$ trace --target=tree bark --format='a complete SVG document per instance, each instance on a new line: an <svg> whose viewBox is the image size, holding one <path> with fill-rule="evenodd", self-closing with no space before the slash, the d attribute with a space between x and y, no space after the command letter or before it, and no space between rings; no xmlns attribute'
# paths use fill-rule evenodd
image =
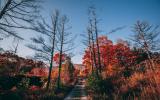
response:
<svg viewBox="0 0 160 100"><path fill-rule="evenodd" d="M50 85L51 75L53 65L53 61L54 49L55 42L56 30L58 19L58 15L56 13L56 17L54 22L52 22L54 30L53 28L53 38L52 45L51 54L50 61L51 59L50 64L48 77L47 87L46 87L48 91ZM52 18L52 20L53 20L53 19Z"/></svg>
<svg viewBox="0 0 160 100"><path fill-rule="evenodd" d="M93 53L91 43L91 30L88 29L88 38L89 48L91 60L91 70L93 74L94 68L93 70L93 65L94 59L93 61L94 57L93 59Z"/></svg>
<svg viewBox="0 0 160 100"><path fill-rule="evenodd" d="M102 67L101 69L102 65L101 67L101 61L100 56L101 58L100 54L99 45L98 36L97 23L96 17L94 20L95 22L94 21L95 25L95 29L96 39L97 50L99 51L97 51L98 55L98 63L99 71L101 74Z"/></svg>
<svg viewBox="0 0 160 100"><path fill-rule="evenodd" d="M65 22L62 22L62 27L61 40L60 39L61 42L60 47L60 51L59 64L59 69L58 76L57 89L60 89L61 76L61 72L62 62L62 58L63 48L64 34L64 26ZM64 19L64 21L65 21L65 20Z"/></svg>

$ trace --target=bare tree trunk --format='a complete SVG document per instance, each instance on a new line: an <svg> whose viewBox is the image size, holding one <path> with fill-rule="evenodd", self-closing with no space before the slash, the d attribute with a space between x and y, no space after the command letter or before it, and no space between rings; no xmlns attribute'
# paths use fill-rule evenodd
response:
<svg viewBox="0 0 160 100"><path fill-rule="evenodd" d="M89 48L91 60L91 68L92 74L94 70L93 68L94 64L93 66L94 61L93 58L94 60L93 56L93 52L91 42L91 31L92 30L88 29L88 38Z"/></svg>
<svg viewBox="0 0 160 100"><path fill-rule="evenodd" d="M101 58L100 53L99 47L98 34L97 26L97 22L96 18L94 19L95 27L96 40L97 49L98 51L97 50L98 56L98 64L100 74L102 70L101 66L102 68L101 63L101 61L100 56Z"/></svg>
<svg viewBox="0 0 160 100"><path fill-rule="evenodd" d="M96 58L95 47L94 43L94 39L92 29L91 27L91 39L92 45L93 57L94 65L96 68L96 73L98 76L98 70ZM92 25L91 26L92 28Z"/></svg>
<svg viewBox="0 0 160 100"><path fill-rule="evenodd" d="M53 64L53 58L52 60L54 53L54 46L52 46L51 56L50 61L51 59L50 64L48 77L47 86L46 87L48 91L49 88L51 79L51 75ZM54 42L53 43L54 45Z"/></svg>
<svg viewBox="0 0 160 100"><path fill-rule="evenodd" d="M14 51L15 55L17 52L19 43L17 43L17 44Z"/></svg>
<svg viewBox="0 0 160 100"><path fill-rule="evenodd" d="M58 76L57 89L60 89L61 77L61 73L62 61L62 50L60 51L59 62L59 67ZM64 45L61 45L61 49L63 46Z"/></svg>
<svg viewBox="0 0 160 100"><path fill-rule="evenodd" d="M53 65L53 60L54 50L55 42L56 30L58 19L58 12L56 12L55 20L53 22L53 18L52 17L53 30L53 34L52 47L51 51L50 64L49 72L48 77L47 87L46 87L48 91L49 87L51 78L51 74Z"/></svg>
<svg viewBox="0 0 160 100"><path fill-rule="evenodd" d="M62 30L60 34L61 34L61 35L60 39L61 38L60 42L61 40L60 46L60 50L59 63L59 68L58 77L57 88L60 89L61 75L62 59L63 47L64 42L63 44L64 40L64 31L65 19L62 19L63 23L62 21Z"/></svg>
<svg viewBox="0 0 160 100"><path fill-rule="evenodd" d="M154 71L155 71L155 68L154 63L152 59L149 51L147 42L145 38L144 37L143 31L140 27L140 30L141 34L142 32L141 37L142 38L144 42L143 45L144 43L144 48L147 54L149 61L150 65L150 69Z"/></svg>

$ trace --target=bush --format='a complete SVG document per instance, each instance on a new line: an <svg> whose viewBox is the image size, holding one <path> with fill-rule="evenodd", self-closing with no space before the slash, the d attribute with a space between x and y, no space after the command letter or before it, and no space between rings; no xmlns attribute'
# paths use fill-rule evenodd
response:
<svg viewBox="0 0 160 100"><path fill-rule="evenodd" d="M100 77L99 77L94 73L90 75L87 80L87 87L93 91L97 93L104 94L104 93L109 94L113 91L113 88L111 79L105 79L105 80Z"/></svg>
<svg viewBox="0 0 160 100"><path fill-rule="evenodd" d="M23 75L19 75L15 76L0 76L0 89L5 90L9 90L13 88L15 86L19 88L20 89L21 88L22 90L22 88L26 89L30 86L35 86L42 87L43 83L44 83L42 79L39 77L34 76L28 77L27 77Z"/></svg>
<svg viewBox="0 0 160 100"><path fill-rule="evenodd" d="M8 76L0 76L0 88L3 90L9 90L10 89L17 84L17 80L15 78Z"/></svg>
<svg viewBox="0 0 160 100"><path fill-rule="evenodd" d="M43 79L42 79L39 77L33 76L28 78L30 78L30 85L33 85L41 87L43 84Z"/></svg>
<svg viewBox="0 0 160 100"><path fill-rule="evenodd" d="M28 78L23 78L19 84L18 82L17 88L20 89L24 90L29 88L30 79Z"/></svg>
<svg viewBox="0 0 160 100"><path fill-rule="evenodd" d="M21 96L16 92L9 92L7 93L6 93L2 95L0 95L0 100L22 100L23 97Z"/></svg>

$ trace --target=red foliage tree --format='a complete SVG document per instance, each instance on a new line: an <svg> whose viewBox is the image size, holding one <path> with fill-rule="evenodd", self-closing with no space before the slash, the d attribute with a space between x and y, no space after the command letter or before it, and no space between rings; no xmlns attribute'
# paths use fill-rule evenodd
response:
<svg viewBox="0 0 160 100"><path fill-rule="evenodd" d="M129 46L127 42L120 39L118 40L116 46L115 44L113 48L114 50L114 56L116 60L116 64L117 62L119 66L129 66L133 64L134 64L136 57L137 57L135 52L132 51Z"/></svg>
<svg viewBox="0 0 160 100"><path fill-rule="evenodd" d="M117 40L119 41L115 44L105 36L102 36L98 38L99 44L100 53L101 61L102 68L105 68L110 65L114 65L117 64L117 65L122 67L123 66L128 66L132 64L134 62L135 58L136 57L134 51L133 53L129 46L127 42L122 40ZM85 53L83 57L83 63L86 67L86 69L91 70L91 65L93 62L92 63L90 52L88 47L85 51ZM97 48L95 44L94 48L97 53ZM98 57L96 54L96 59L98 59Z"/></svg>

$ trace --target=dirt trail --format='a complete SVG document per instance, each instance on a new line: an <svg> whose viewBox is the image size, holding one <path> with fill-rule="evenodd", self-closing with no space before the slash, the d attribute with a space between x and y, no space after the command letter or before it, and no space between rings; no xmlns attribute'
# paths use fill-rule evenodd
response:
<svg viewBox="0 0 160 100"><path fill-rule="evenodd" d="M77 83L74 88L70 93L64 100L87 100L87 94L85 90L85 80L83 79L79 79Z"/></svg>

